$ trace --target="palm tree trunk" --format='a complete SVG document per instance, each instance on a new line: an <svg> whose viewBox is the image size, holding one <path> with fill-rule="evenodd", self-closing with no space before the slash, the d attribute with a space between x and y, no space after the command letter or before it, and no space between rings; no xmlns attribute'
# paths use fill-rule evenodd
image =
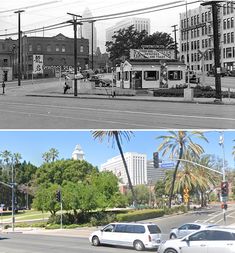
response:
<svg viewBox="0 0 235 253"><path fill-rule="evenodd" d="M114 131L114 134L117 145L123 162L127 177L129 186L132 194L133 204L135 208L137 204L137 202L135 194L132 183L130 177L127 165L122 149L120 141L118 136L118 132L116 131Z"/></svg>
<svg viewBox="0 0 235 253"><path fill-rule="evenodd" d="M169 201L168 207L171 208L171 204L173 196L175 182L178 169L180 162L181 157L182 159L183 151L183 146L181 145L179 154L179 158L176 165L173 176L172 183L170 190Z"/></svg>

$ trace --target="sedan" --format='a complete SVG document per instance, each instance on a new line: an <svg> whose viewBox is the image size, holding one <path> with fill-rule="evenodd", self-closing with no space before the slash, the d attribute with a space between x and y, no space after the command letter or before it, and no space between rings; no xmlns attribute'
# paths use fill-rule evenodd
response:
<svg viewBox="0 0 235 253"><path fill-rule="evenodd" d="M207 224L191 223L187 223L177 228L172 228L172 230L170 232L170 239L182 238L183 237L190 234L190 233L198 231L198 230L206 228L216 226L213 224Z"/></svg>
<svg viewBox="0 0 235 253"><path fill-rule="evenodd" d="M223 227L216 226L211 228L201 230L191 234L181 239L169 240L162 242L158 250L158 253L235 253L235 228Z"/></svg>
<svg viewBox="0 0 235 253"><path fill-rule="evenodd" d="M101 75L93 75L89 80L90 82L94 82L95 84L95 86L102 87L108 87L112 84L112 80L111 80L107 78L105 78Z"/></svg>

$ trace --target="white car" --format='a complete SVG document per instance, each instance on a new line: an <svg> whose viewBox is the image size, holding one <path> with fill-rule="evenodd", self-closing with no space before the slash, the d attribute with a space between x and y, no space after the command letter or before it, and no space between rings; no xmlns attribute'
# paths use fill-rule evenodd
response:
<svg viewBox="0 0 235 253"><path fill-rule="evenodd" d="M146 249L158 249L161 242L161 231L157 225L153 223L111 223L106 226L102 229L94 232L90 235L89 240L93 246L98 246L102 244L107 244L111 245L120 246L132 247L138 251Z"/></svg>
<svg viewBox="0 0 235 253"><path fill-rule="evenodd" d="M177 228L173 228L171 229L169 238L172 239L181 238L192 233L197 231L203 229L210 227L217 226L213 224L209 224L191 223L186 223L181 226Z"/></svg>
<svg viewBox="0 0 235 253"><path fill-rule="evenodd" d="M158 250L158 253L235 253L235 228L227 227L222 227L217 226L205 229L193 233L181 239L169 240L162 242Z"/></svg>

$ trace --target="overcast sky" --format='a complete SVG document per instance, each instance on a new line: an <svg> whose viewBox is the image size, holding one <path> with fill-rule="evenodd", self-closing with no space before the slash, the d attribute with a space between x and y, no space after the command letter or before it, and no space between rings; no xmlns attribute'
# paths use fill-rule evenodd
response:
<svg viewBox="0 0 235 253"><path fill-rule="evenodd" d="M174 3L177 1L171 0L98 0L83 0L85 1L77 0L1 0L0 21L0 34L6 34L14 32L17 32L17 27L18 21L17 14L14 14L14 10L19 9L24 9L25 11L21 16L21 23L22 31L32 29L65 21L71 18L66 12L70 12L81 16L85 8L89 8L94 16L98 16L108 14L129 11L149 7L170 3ZM166 10L140 15L137 16L150 18L151 22L151 33L157 31L171 33L173 29L171 26L179 23L179 13L185 12L185 6L172 9ZM97 28L98 40L98 44L104 51L105 37L105 29L113 25L121 19L115 19L111 20L95 22ZM67 27L66 29L60 30L56 30L45 32L45 36L52 36L61 32L65 35L71 37L73 36L73 32L72 27ZM200 3L188 5L188 8L194 8L198 7ZM194 2L194 0L188 0L187 3ZM43 36L39 32L36 36Z"/></svg>

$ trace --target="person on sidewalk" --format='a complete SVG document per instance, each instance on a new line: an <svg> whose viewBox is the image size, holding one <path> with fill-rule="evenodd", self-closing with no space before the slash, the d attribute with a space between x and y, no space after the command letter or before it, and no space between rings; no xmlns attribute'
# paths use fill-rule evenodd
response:
<svg viewBox="0 0 235 253"><path fill-rule="evenodd" d="M70 88L69 83L69 79L71 79L67 76L65 76L65 81L64 90L64 94L66 94L67 90L71 89Z"/></svg>

